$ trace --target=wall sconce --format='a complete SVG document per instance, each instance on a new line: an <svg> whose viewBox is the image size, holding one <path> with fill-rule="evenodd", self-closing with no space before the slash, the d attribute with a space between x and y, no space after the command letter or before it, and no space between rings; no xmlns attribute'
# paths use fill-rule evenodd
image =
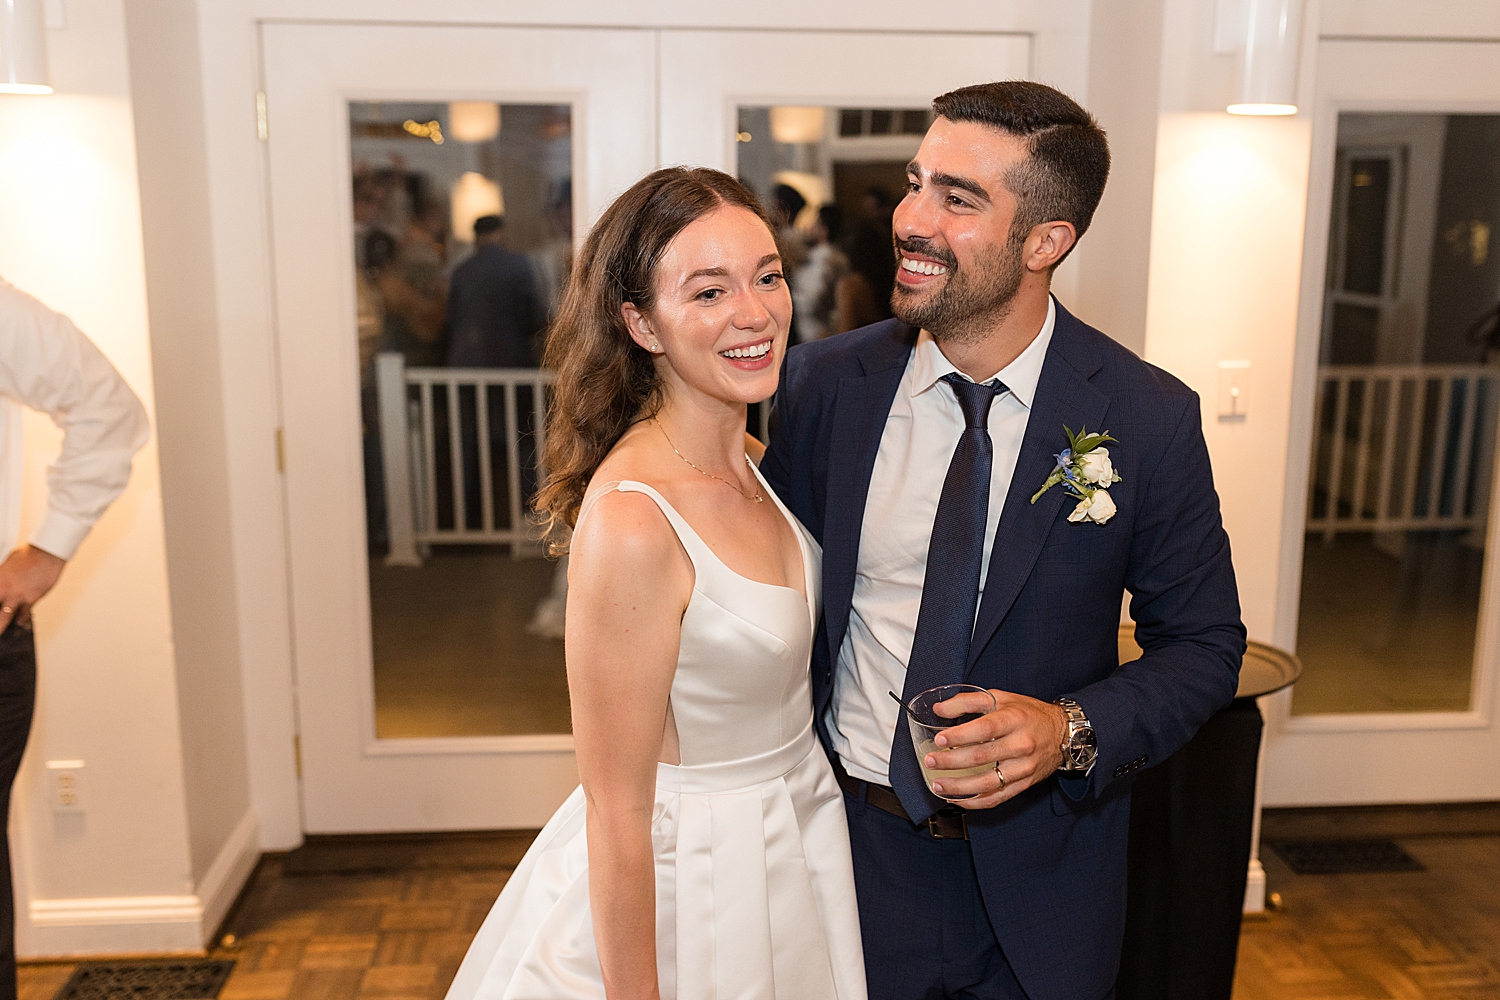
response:
<svg viewBox="0 0 1500 1000"><path fill-rule="evenodd" d="M1238 57L1233 98L1226 109L1231 115L1282 116L1296 114L1296 92L1304 2L1300 0L1218 0L1214 51L1219 54L1235 53Z"/></svg>
<svg viewBox="0 0 1500 1000"><path fill-rule="evenodd" d="M51 94L53 89L50 83L45 42L43 0L0 0L0 94Z"/></svg>

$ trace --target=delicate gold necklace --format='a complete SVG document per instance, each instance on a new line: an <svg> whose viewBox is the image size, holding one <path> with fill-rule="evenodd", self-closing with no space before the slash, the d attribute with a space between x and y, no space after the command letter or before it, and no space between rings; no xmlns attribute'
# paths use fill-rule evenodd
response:
<svg viewBox="0 0 1500 1000"><path fill-rule="evenodd" d="M709 478L717 480L729 486L747 500L752 500L757 503L763 503L764 499L757 488L754 494L747 494L732 482L709 472L701 468L683 455L675 446L659 420L653 415L651 419L662 433L669 446L679 458L696 471ZM747 455L746 462L754 477L754 469Z"/></svg>

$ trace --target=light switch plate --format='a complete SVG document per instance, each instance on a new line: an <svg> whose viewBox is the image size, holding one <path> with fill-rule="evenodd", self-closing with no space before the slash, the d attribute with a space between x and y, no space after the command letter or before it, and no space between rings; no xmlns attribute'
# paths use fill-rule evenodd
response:
<svg viewBox="0 0 1500 1000"><path fill-rule="evenodd" d="M1217 413L1220 422L1239 422L1247 419L1250 388L1250 370L1251 366L1249 361L1219 361L1218 366L1218 398Z"/></svg>

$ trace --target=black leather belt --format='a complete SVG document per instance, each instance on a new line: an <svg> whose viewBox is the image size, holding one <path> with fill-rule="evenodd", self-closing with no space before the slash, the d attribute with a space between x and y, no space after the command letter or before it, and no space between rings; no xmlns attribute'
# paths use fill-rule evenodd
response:
<svg viewBox="0 0 1500 1000"><path fill-rule="evenodd" d="M855 778L847 773L838 757L833 755L832 766L838 783L845 792L869 805L905 820L909 823L913 822L894 791L890 787ZM920 828L925 828L934 839L953 839L968 840L966 811L955 805L945 805L934 813L922 824L912 824Z"/></svg>

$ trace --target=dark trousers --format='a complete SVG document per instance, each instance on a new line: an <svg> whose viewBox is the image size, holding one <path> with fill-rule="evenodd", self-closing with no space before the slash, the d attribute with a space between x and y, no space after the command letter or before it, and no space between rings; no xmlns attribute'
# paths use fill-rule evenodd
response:
<svg viewBox="0 0 1500 1000"><path fill-rule="evenodd" d="M847 793L844 797L848 819L870 1000L1027 1000L995 937L980 893L969 842L961 839L938 840L906 820L876 808Z"/></svg>
<svg viewBox="0 0 1500 1000"><path fill-rule="evenodd" d="M29 736L35 700L36 666L32 628L12 624L0 637L0 794L4 795L0 808L0 824L8 818L12 786ZM0 825L0 900L0 1000L15 1000L17 993L14 906L8 835Z"/></svg>

